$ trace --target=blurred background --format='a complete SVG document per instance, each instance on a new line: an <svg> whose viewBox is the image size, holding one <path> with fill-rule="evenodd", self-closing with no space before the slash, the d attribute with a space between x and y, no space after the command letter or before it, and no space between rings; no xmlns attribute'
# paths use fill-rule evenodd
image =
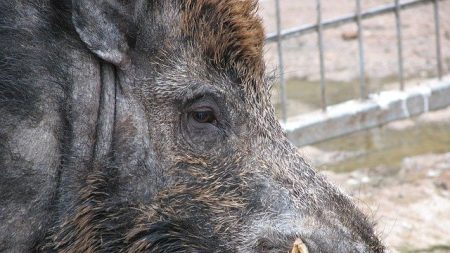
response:
<svg viewBox="0 0 450 253"><path fill-rule="evenodd" d="M279 117L289 137L299 148L299 152L312 164L354 199L357 203L377 224L379 236L396 252L450 252L450 0L432 0L428 1L408 0L347 0L325 1L259 0L259 13L263 20L267 36L265 55L269 74L273 75L272 99Z"/></svg>

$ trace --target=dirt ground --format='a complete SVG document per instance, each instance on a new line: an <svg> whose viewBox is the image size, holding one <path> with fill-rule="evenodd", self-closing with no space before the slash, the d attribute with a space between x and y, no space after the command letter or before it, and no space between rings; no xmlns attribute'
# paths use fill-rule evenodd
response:
<svg viewBox="0 0 450 253"><path fill-rule="evenodd" d="M340 150L323 150L326 145L310 146L300 148L300 153L305 157L333 182L351 196L355 201L377 224L377 231L385 243L395 252L432 252L437 253L450 252L450 139L443 140L447 145L441 152L418 154L410 156L404 155L400 160L399 164L394 166L388 162L371 163L348 172L339 173L331 171L335 168L333 163L354 160L362 153L355 152L351 153ZM449 108L423 115L413 120L403 120L388 124L383 128L399 131L406 131L421 124L441 125L447 128L450 134L450 106ZM375 138L386 138L379 136Z"/></svg>
<svg viewBox="0 0 450 253"><path fill-rule="evenodd" d="M406 78L414 78L432 76L436 76L436 56L433 9L433 4L425 4L417 7L401 11L403 42L403 53L405 74ZM398 69L395 18L393 13L363 20L363 32L365 65L367 77L373 80L396 76ZM356 24L348 24L335 29L324 30L324 38L326 79L337 81L350 81L358 78L359 72L358 58L357 29ZM285 64L285 74L287 78L298 78L304 80L314 81L319 79L319 57L317 47L317 33L302 36L283 41L283 53ZM316 22L316 1L295 1L281 0L281 22L284 29ZM448 73L450 69L450 14L450 0L441 0L439 14L441 27L440 31L442 57L444 73ZM339 0L335 1L322 1L322 19L326 20L355 12L355 0ZM276 31L275 6L275 0L259 0L260 8L259 12L268 33ZM275 43L268 43L266 47L266 59L268 66L268 70L276 70L278 61ZM363 11L380 5L395 2L391 0L365 0L361 3Z"/></svg>
<svg viewBox="0 0 450 253"><path fill-rule="evenodd" d="M383 176L387 172L378 167L378 170L362 169L347 173L338 174L328 171L323 171L329 178L347 192L377 223L377 230L384 242L398 252L450 252L450 153L443 154L430 154L405 158L400 171L397 175L389 177Z"/></svg>

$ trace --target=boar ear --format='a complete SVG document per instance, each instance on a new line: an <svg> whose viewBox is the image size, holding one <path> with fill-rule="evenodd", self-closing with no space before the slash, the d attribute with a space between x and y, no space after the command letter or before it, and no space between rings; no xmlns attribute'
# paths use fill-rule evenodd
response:
<svg viewBox="0 0 450 253"><path fill-rule="evenodd" d="M126 67L130 61L129 58L129 47L127 39L129 31L132 30L130 26L132 22L128 22L133 18L127 16L126 6L122 3L126 1L108 0L72 0L72 21L79 36L89 49L99 57L104 60L122 68Z"/></svg>

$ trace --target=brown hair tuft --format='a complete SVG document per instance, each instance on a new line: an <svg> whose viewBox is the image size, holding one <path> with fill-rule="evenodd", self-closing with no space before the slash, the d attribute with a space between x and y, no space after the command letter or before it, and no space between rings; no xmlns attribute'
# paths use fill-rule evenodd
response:
<svg viewBox="0 0 450 253"><path fill-rule="evenodd" d="M194 43L194 45L216 68L224 70L232 71L237 74L240 79L250 79L263 77L264 71L264 66L262 58L262 54L264 42L264 33L260 19L256 14L257 1L253 0L188 0L183 1L182 14L183 19L182 34L185 38Z"/></svg>

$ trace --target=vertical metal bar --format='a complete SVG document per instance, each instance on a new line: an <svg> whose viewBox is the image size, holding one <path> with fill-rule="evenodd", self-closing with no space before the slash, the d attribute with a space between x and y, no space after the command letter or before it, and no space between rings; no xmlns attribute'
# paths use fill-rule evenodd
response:
<svg viewBox="0 0 450 253"><path fill-rule="evenodd" d="M367 98L366 84L365 81L365 68L364 55L363 34L363 29L361 23L361 5L360 0L356 0L357 21L358 31L358 35L359 55L359 59L360 79L360 95L363 100Z"/></svg>
<svg viewBox="0 0 450 253"><path fill-rule="evenodd" d="M321 107L323 111L326 111L327 104L326 97L326 89L325 74L324 59L323 38L323 30L321 12L321 0L316 0L317 21L318 43L319 52L320 66L320 80L321 102Z"/></svg>
<svg viewBox="0 0 450 253"><path fill-rule="evenodd" d="M399 78L400 86L400 90L404 91L404 79L403 62L403 58L402 37L401 21L400 12L400 7L399 0L395 0L395 7L396 27L397 42L398 62Z"/></svg>
<svg viewBox="0 0 450 253"><path fill-rule="evenodd" d="M442 78L442 64L441 53L440 34L440 30L439 11L439 0L435 0L433 1L434 11L435 31L436 43L436 51L437 67L437 71L439 80L443 79Z"/></svg>
<svg viewBox="0 0 450 253"><path fill-rule="evenodd" d="M287 120L287 115L286 104L287 100L284 73L284 66L282 48L281 27L280 6L280 0L275 0L276 6L276 15L277 37L277 44L278 58L280 85L280 95L281 103L282 119L285 124Z"/></svg>

